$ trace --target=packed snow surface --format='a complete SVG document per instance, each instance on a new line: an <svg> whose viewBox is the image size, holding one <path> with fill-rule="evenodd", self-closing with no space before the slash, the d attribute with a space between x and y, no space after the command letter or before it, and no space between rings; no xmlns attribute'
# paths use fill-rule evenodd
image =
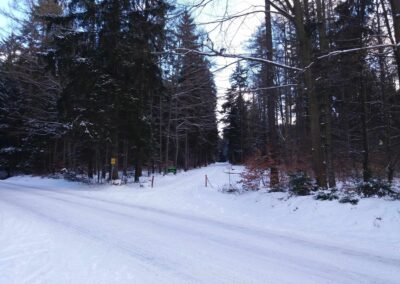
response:
<svg viewBox="0 0 400 284"><path fill-rule="evenodd" d="M216 164L208 167L170 176L156 176L153 189L144 178L142 186L135 184L120 186L103 185L91 186L59 180L30 177L16 177L0 182L0 283L206 283L386 283L400 283L400 202L373 198L361 200L358 205L341 204L336 201L317 201L309 197L288 197L286 193L251 192L240 195L221 193L219 189L228 183L228 164ZM239 179L240 175L231 175L231 183ZM210 182L206 188L204 183L206 173ZM234 167L235 171L240 172L241 167Z"/></svg>

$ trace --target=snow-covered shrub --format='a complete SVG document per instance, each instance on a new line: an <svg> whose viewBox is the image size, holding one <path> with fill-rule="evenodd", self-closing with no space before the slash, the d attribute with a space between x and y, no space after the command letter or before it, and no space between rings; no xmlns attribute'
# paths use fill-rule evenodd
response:
<svg viewBox="0 0 400 284"><path fill-rule="evenodd" d="M243 186L243 189L249 191L253 191L260 190L261 188L266 186L266 173L265 169L260 168L256 167L249 167L247 164L245 171L242 173L241 178L242 176L241 182Z"/></svg>
<svg viewBox="0 0 400 284"><path fill-rule="evenodd" d="M298 171L298 172L291 174L289 174L289 190L292 194L297 195L303 196L305 195L309 195L313 189L313 186L312 181L308 174L302 171Z"/></svg>
<svg viewBox="0 0 400 284"><path fill-rule="evenodd" d="M359 200L357 197L351 195L347 195L339 199L339 202L342 203L350 203L354 205L358 204Z"/></svg>
<svg viewBox="0 0 400 284"><path fill-rule="evenodd" d="M314 197L317 200L330 201L339 199L338 191L337 188L329 188L331 189L326 189L317 191Z"/></svg>
<svg viewBox="0 0 400 284"><path fill-rule="evenodd" d="M273 187L269 189L269 192L273 193L276 192L287 192L287 189L283 183L278 186Z"/></svg>
<svg viewBox="0 0 400 284"><path fill-rule="evenodd" d="M400 193L393 190L390 183L380 180L374 179L368 182L363 182L359 183L356 187L357 192L363 197L371 197L375 196L379 197L383 197L387 196L396 199L400 199Z"/></svg>
<svg viewBox="0 0 400 284"><path fill-rule="evenodd" d="M84 171L73 171L65 169L62 169L61 172L63 174L63 178L66 180L74 182L90 183L90 181L87 176L82 172Z"/></svg>
<svg viewBox="0 0 400 284"><path fill-rule="evenodd" d="M258 150L255 154L246 160L245 165L246 166L245 170L242 174L242 178L241 182L244 190L253 191L258 190L264 187L268 184L268 173L267 169L270 168L270 160L259 151Z"/></svg>
<svg viewBox="0 0 400 284"><path fill-rule="evenodd" d="M345 187L347 188L343 188L337 189L339 188L322 189L318 190L315 194L314 199L319 200L326 201L330 201L337 200L341 203L350 203L354 205L358 203L359 199L358 195L355 189L351 187Z"/></svg>
<svg viewBox="0 0 400 284"><path fill-rule="evenodd" d="M243 185L243 189L248 191L252 191L259 190L262 185L264 185L263 182L263 175L265 175L265 171L260 169L255 169L249 170L246 167L246 171L242 173L242 179L241 181Z"/></svg>
<svg viewBox="0 0 400 284"><path fill-rule="evenodd" d="M236 194L240 194L244 192L246 190L242 187L237 185L230 184L232 185L226 184L220 188L221 193L222 192L225 193Z"/></svg>

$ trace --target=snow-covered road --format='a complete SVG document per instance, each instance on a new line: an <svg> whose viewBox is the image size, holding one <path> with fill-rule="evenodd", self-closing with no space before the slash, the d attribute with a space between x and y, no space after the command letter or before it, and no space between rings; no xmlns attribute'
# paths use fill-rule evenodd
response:
<svg viewBox="0 0 400 284"><path fill-rule="evenodd" d="M0 186L0 283L336 283L400 283L400 258L372 253L366 251L300 237L268 229L262 229L231 221L217 220L199 215L110 199L94 195L89 196L79 191L59 190L2 182Z"/></svg>

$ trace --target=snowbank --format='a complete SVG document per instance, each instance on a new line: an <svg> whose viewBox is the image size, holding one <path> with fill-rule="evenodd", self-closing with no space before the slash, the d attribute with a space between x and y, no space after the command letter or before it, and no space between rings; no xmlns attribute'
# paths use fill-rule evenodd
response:
<svg viewBox="0 0 400 284"><path fill-rule="evenodd" d="M128 205L139 205L191 215L204 217L265 230L271 230L285 234L295 235L296 237L373 252L400 257L400 202L376 198L361 199L358 205L342 204L335 201L318 201L309 196L301 197L290 197L285 193L249 192L240 195L221 193L221 188L227 185L229 180L228 176L229 164L219 163L208 167L166 176L156 175L155 179L154 188L150 188L149 178L142 178L142 186L131 184L119 186L105 185L88 185L70 182L63 180L24 176L11 178L3 182L30 186L33 191L35 187L59 191L74 191L86 197L118 202ZM231 178L231 183L235 184L241 177L234 174ZM244 169L239 166L233 166L233 172L239 173ZM205 174L209 178L208 188L205 187Z"/></svg>

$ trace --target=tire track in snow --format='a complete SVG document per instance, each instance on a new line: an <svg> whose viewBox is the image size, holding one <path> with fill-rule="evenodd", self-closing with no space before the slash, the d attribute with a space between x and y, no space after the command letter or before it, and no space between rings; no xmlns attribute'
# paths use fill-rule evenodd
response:
<svg viewBox="0 0 400 284"><path fill-rule="evenodd" d="M230 231L238 232L238 231L263 238L276 238L277 240L286 241L292 244L295 243L302 246L306 246L315 249L320 249L323 251L331 251L335 253L339 253L353 257L364 259L369 259L374 262L378 262L393 266L400 267L400 258L395 258L377 255L373 253L359 250L355 250L334 245L331 244L321 243L315 240L308 240L295 236L295 237L274 231L270 230L246 227L238 225L198 216L184 214L163 209L154 208L136 204L120 202L91 196L84 196L69 192L45 189L37 187L24 185L24 187L30 188L55 195L59 195L70 196L78 199L101 202L107 204L111 204L124 207L130 209L136 209L145 212L150 212L162 216L166 216L191 222L195 221L206 225L210 225ZM5 184L15 186L17 190L21 190L20 186L12 183L7 183ZM47 195L41 195L45 197L50 197ZM62 201L71 202L68 200L64 200ZM22 190L24 193L27 192Z"/></svg>
<svg viewBox="0 0 400 284"><path fill-rule="evenodd" d="M101 241L107 245L111 245L109 244L110 239L101 237L102 234L89 231L84 227L72 225L69 223L63 225L67 225L68 229L72 229L80 234L83 234L98 241ZM134 247L134 248L122 240L120 239L111 243L112 248L115 246L119 249L121 249L120 252L126 254L128 251L129 256L137 257L137 251L141 251L142 249L138 247ZM34 214L53 222L60 223L54 218L49 218L49 216L42 213L36 211L25 204L17 204L15 198L10 203L19 208L26 211L28 210L30 214ZM196 279L189 275L185 275L183 283L197 283L201 280ZM155 254L147 254L151 255L143 260L153 263L158 258L153 255ZM182 271L182 263L172 263L172 266L170 265L173 269L181 268ZM221 276L219 271L214 271L212 279L217 279ZM236 283L234 280L234 276L230 278L226 279L226 281L220 283ZM58 198L53 198L48 196L44 196L40 195L40 196L55 200L62 201ZM163 263L171 263L171 258L162 262ZM172 255L177 252L170 250L168 254ZM66 200L66 203L76 205L78 205L74 203ZM37 194L29 193L29 195L37 197ZM99 209L95 211L106 211L108 210ZM117 214L121 217L127 217L121 214ZM84 205L80 205L87 209L89 208ZM125 247L120 245L126 243ZM140 255L141 261L143 256L144 255ZM130 220L133 216L129 216ZM129 253L133 251L134 254ZM156 271L151 271L154 273Z"/></svg>
<svg viewBox="0 0 400 284"><path fill-rule="evenodd" d="M200 231L193 230L191 227L189 231L178 227L173 227L172 229L181 233L186 234L207 237L207 239L231 249L245 250L258 258L265 259L271 262L271 258L265 257L269 254L272 254L275 259L274 261L287 266L292 266L292 269L297 270L302 270L308 273L318 274L323 279L327 279L327 275L334 273L339 273L335 267L324 267L323 271L315 271L314 267L320 267L321 263L310 260L311 259L296 257L294 262L293 260L293 256L285 254L280 254L275 251L267 250L264 248L256 247L239 242L235 240L225 239L221 239L216 236L211 236L208 234L204 234ZM137 215L127 214L106 209L105 208L91 205L81 202L90 199L93 203L93 199L85 197L81 197L74 194L69 194L57 192L44 190L40 190L53 195L73 195L74 198L80 199L80 201L74 201L52 196L29 192L29 194L36 196L39 195L43 197L92 209L127 218L137 218ZM340 268L338 269L343 269L339 272L348 278L346 279L354 279L355 276L358 280L363 280L363 282L367 279L372 280L370 276ZM243 229L242 227L233 226L223 227L224 230L237 230L238 228ZM165 215L165 213L158 210L155 212L146 208L146 212ZM219 222L206 222L206 226L221 225ZM154 222L153 218L144 218L144 222ZM378 283L389 283L385 281L378 279L373 279ZM191 221L193 224L193 218L187 219L189 217L185 216L185 221ZM163 223L155 222L155 226L163 226ZM165 229L171 229L171 224L168 224ZM264 233L261 237L269 237ZM107 201L101 200L101 202L112 203ZM126 205L118 204L117 205L126 207ZM26 195L26 190L22 192ZM137 209L135 205L132 209ZM172 217L178 217L174 214ZM139 208L139 210L143 210L143 208ZM143 215L139 217L143 219ZM201 221L205 221L202 217ZM241 234L245 234L244 232L240 232ZM260 237L257 233L256 237ZM374 262L378 259L374 258ZM309 264L306 267L305 263Z"/></svg>
<svg viewBox="0 0 400 284"><path fill-rule="evenodd" d="M2 219L0 231L0 271L4 271L0 275L0 283L28 283L26 284L47 282L52 272L52 268L50 264L52 242L45 233L38 235L32 230L32 226L28 226L25 224L21 224L17 217L14 216L10 219ZM10 236L4 235L4 232L10 232L10 226L14 235ZM45 264L37 263L36 259L47 260ZM7 207L1 204L5 201L0 199L0 208ZM33 273L30 268L34 267Z"/></svg>
<svg viewBox="0 0 400 284"><path fill-rule="evenodd" d="M34 207L30 205L18 203L16 199L8 199L3 197L2 201L8 201L6 202L21 210L29 213L29 215L35 215L41 219L73 232L85 238L102 244L110 248L112 248L118 251L122 254L127 255L143 263L143 268L148 271L149 274L157 275L160 269L174 278L178 277L178 279L184 279L184 283L196 283L191 276L183 273L177 273L175 270L173 265L159 259L153 255L147 254L144 250L139 247L132 248L129 244L120 239L114 241L103 234L72 223L70 222L65 222L41 212ZM31 196L36 194L29 193Z"/></svg>

